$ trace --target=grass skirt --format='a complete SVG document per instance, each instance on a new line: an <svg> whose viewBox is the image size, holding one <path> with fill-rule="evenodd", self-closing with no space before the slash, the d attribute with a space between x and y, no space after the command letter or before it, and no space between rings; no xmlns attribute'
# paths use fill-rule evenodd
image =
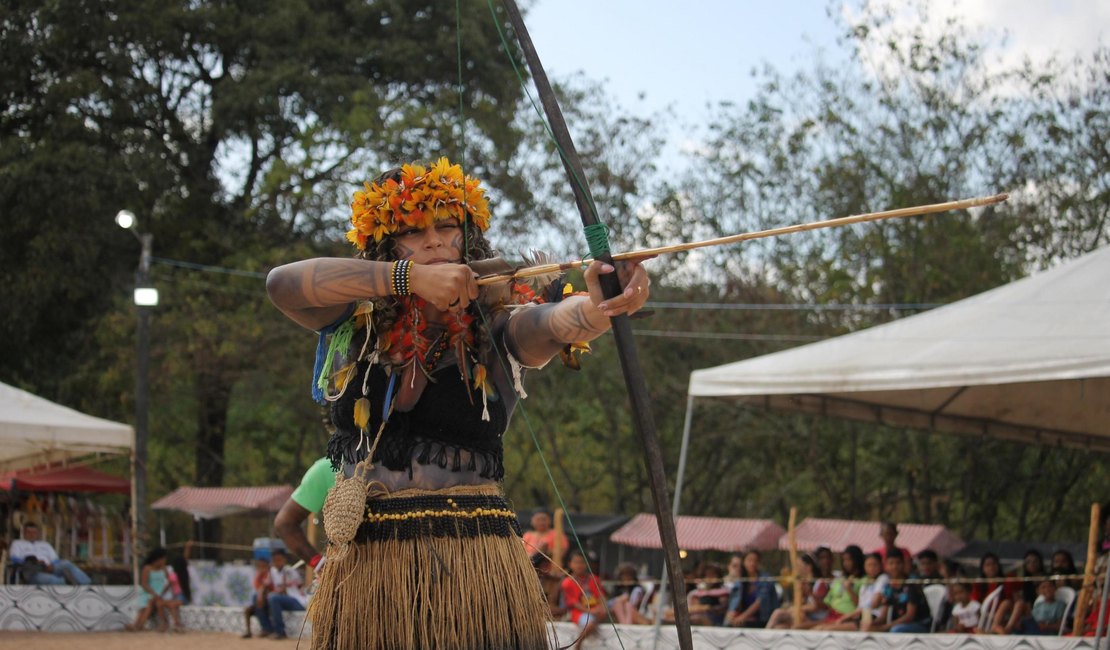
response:
<svg viewBox="0 0 1110 650"><path fill-rule="evenodd" d="M313 650L412 649L447 650L546 650L551 647L547 623L548 609L536 574L523 547L515 515L496 485L458 487L435 491L405 490L368 500L366 512L348 552L333 562L330 554L322 569L318 588L309 605Z"/></svg>

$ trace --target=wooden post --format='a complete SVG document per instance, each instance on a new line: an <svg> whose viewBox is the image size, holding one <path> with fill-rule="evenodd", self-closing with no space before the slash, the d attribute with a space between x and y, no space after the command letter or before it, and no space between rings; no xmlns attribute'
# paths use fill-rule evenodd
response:
<svg viewBox="0 0 1110 650"><path fill-rule="evenodd" d="M788 527L790 564L791 564L792 592L793 599L792 610L792 626L796 626L800 623L802 614L802 587L799 577L796 532L796 523L797 507L791 507L789 515Z"/></svg>
<svg viewBox="0 0 1110 650"><path fill-rule="evenodd" d="M1087 605L1091 595L1095 577L1094 572L1097 559L1097 548L1100 532L1099 528L1100 510L1099 503L1094 503L1091 508L1091 516L1086 563L1084 569L1084 577L1082 587L1077 597L1073 627L1073 633L1076 637L1083 635L1083 623L1086 616Z"/></svg>
<svg viewBox="0 0 1110 650"><path fill-rule="evenodd" d="M563 557L567 549L563 548L563 540L565 536L565 532L564 517L565 513L562 508L557 508L554 512L553 518L554 529L555 533L551 551L551 558L555 566L559 568L563 568Z"/></svg>

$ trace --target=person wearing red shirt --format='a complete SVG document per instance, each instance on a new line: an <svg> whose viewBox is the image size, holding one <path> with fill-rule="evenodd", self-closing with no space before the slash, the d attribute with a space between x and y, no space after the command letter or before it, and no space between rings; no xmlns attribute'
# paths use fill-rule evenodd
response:
<svg viewBox="0 0 1110 650"><path fill-rule="evenodd" d="M912 566L912 557L908 549L896 545L895 541L898 534L897 526L894 522L886 521L881 523L880 532L880 536L883 541L883 545L872 552L878 553L882 559L884 567L886 559L889 554L900 553L903 557L904 562L903 566L908 568Z"/></svg>
<svg viewBox="0 0 1110 650"><path fill-rule="evenodd" d="M568 563L571 575L562 582L565 603L572 620L582 630L574 647L580 648L583 640L595 631L606 614L604 603L606 598L604 589L597 577L589 573L589 567L581 552L576 550L571 553Z"/></svg>
<svg viewBox="0 0 1110 650"><path fill-rule="evenodd" d="M558 566L562 566L561 558L569 548L568 538L564 535L560 534L552 528L552 518L550 513L545 510L538 510L531 518L531 530L525 532L522 537L526 550L530 556L539 552L550 558ZM557 538L559 542L558 549L555 548Z"/></svg>

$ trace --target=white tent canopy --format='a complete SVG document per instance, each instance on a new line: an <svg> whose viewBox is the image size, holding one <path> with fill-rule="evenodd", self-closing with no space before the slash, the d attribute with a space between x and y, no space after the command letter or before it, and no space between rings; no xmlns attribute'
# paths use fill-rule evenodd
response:
<svg viewBox="0 0 1110 650"><path fill-rule="evenodd" d="M693 372L689 384L689 397L731 397L780 410L807 412L908 427L1110 451L1110 250L1109 246L1050 270L940 308L840 337L768 355Z"/></svg>
<svg viewBox="0 0 1110 650"><path fill-rule="evenodd" d="M0 472L4 472L69 460L98 453L128 454L133 444L133 431L130 426L84 414L0 382Z"/></svg>

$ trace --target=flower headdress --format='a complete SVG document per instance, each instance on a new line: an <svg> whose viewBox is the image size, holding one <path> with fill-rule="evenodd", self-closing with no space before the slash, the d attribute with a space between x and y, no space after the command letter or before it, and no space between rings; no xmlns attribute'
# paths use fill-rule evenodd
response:
<svg viewBox="0 0 1110 650"><path fill-rule="evenodd" d="M435 164L428 167L415 163L402 166L399 178L390 178L381 183L364 183L364 189L353 194L351 221L353 228L347 232L347 239L364 251L371 237L376 243L399 230L402 225L420 228L426 228L443 219L456 218L462 223L468 220L483 232L489 227L490 215L485 190L478 179L464 175L460 165L452 165L446 157L441 157Z"/></svg>

